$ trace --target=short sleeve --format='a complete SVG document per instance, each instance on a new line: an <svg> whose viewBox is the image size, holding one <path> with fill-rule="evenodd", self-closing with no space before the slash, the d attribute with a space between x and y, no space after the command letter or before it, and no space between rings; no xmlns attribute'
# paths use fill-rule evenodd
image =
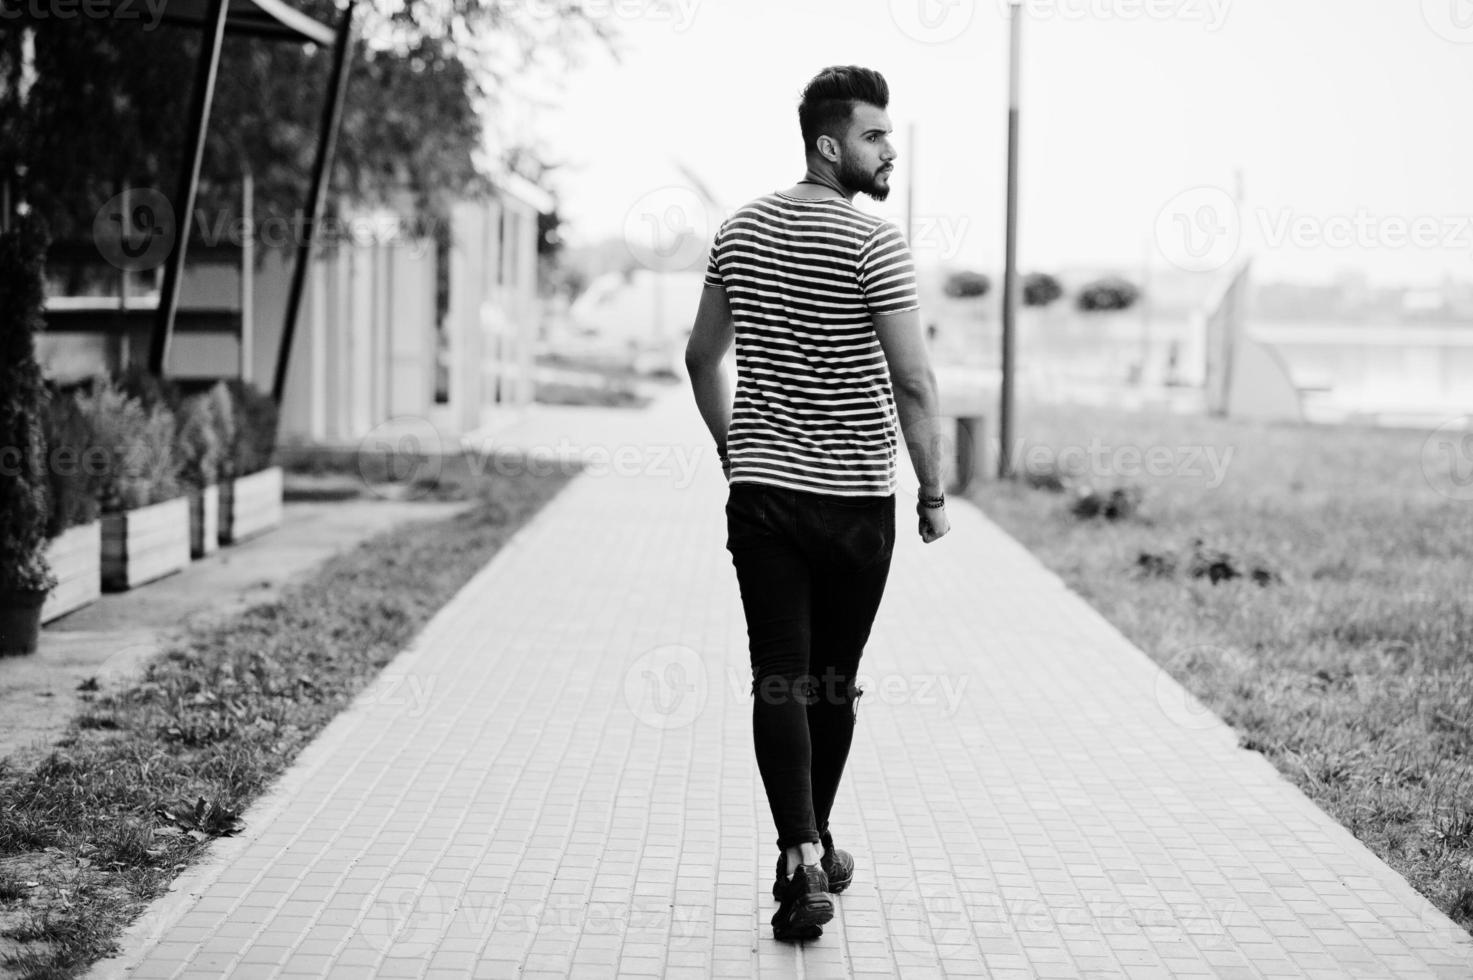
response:
<svg viewBox="0 0 1473 980"><path fill-rule="evenodd" d="M710 247L705 279L705 286L722 286L723 282L718 263L718 254L724 225L719 229Z"/></svg>
<svg viewBox="0 0 1473 980"><path fill-rule="evenodd" d="M890 222L883 222L865 241L860 249L858 274L860 286L871 315L897 314L919 309L919 301L910 249L898 227Z"/></svg>

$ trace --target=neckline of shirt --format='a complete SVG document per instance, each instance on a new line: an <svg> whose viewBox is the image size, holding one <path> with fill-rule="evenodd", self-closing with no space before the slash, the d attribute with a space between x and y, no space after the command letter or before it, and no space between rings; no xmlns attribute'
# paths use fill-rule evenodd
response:
<svg viewBox="0 0 1473 980"><path fill-rule="evenodd" d="M814 199L807 199L793 196L785 193L779 190L774 190L773 195L786 201L808 204L839 203L853 209L853 203L841 197Z"/></svg>

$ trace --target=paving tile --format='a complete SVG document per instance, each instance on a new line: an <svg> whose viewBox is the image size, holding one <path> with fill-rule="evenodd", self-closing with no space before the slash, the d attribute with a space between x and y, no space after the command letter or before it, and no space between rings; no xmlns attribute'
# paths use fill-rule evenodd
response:
<svg viewBox="0 0 1473 980"><path fill-rule="evenodd" d="M822 939L797 949L771 941L773 832L751 749L745 623L724 537L724 484L687 388L638 413L542 407L491 437L496 445L628 452L640 466L580 475L505 546L384 672L415 681L418 700L365 699L337 719L254 809L232 855L187 871L145 928L124 935L122 956L99 965L96 976L253 975L534 977L539 976L889 976L1095 977L1383 975L1435 978L1473 976L1473 942L1210 715L1200 711L1158 666L976 509L957 503L949 537L925 547L903 520L913 481L903 479L891 581L862 663L860 724L833 817L837 842L855 855L859 874Z"/></svg>

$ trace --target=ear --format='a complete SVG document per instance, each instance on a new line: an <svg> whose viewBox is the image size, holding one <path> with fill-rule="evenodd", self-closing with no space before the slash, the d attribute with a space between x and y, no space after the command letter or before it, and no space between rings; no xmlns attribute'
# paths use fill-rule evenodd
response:
<svg viewBox="0 0 1473 980"><path fill-rule="evenodd" d="M832 163L837 163L839 158L839 150L837 142L830 136L826 135L822 135L818 137L816 145L821 155L827 160Z"/></svg>

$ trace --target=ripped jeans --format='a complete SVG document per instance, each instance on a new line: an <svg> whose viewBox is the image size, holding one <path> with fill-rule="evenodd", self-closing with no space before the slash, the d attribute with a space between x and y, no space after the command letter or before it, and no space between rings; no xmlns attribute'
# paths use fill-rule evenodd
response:
<svg viewBox="0 0 1473 980"><path fill-rule="evenodd" d="M852 497L814 493L755 483L731 483L726 508L729 550L737 576L747 625L752 673L754 747L781 849L807 842L821 842L852 743L861 691L854 680L887 580L896 534L895 495Z"/></svg>

